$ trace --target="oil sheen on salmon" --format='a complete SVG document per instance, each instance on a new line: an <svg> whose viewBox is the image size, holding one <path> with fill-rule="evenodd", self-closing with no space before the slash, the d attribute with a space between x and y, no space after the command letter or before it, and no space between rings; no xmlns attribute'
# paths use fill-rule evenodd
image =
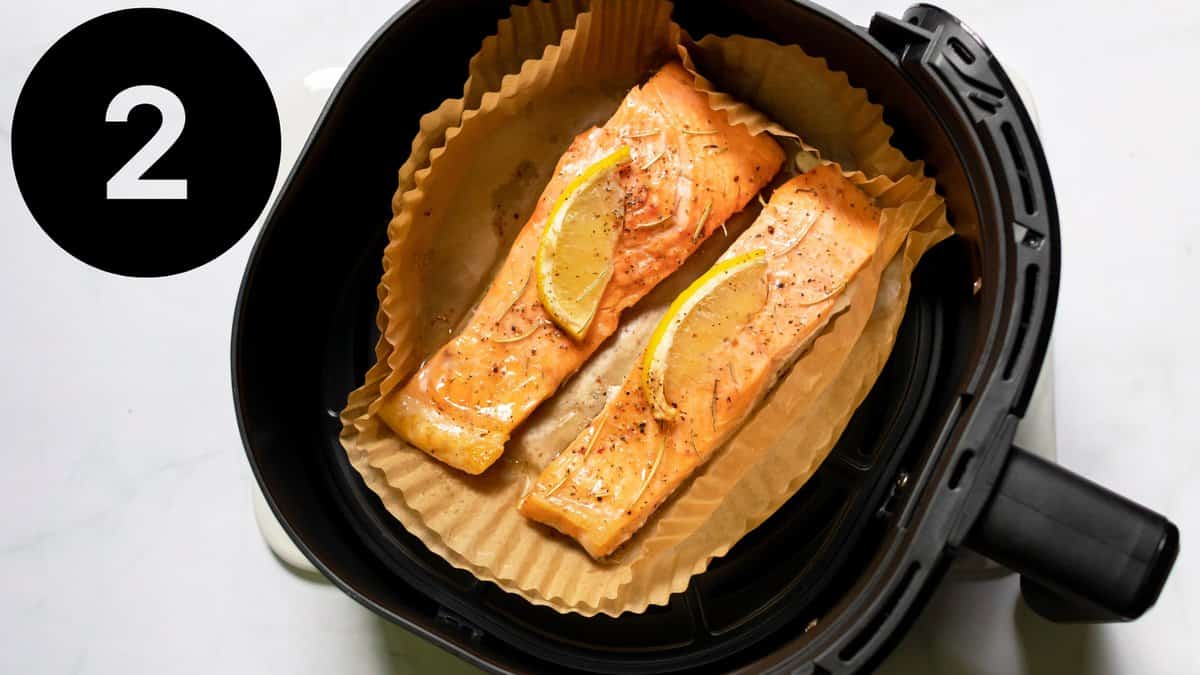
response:
<svg viewBox="0 0 1200 675"><path fill-rule="evenodd" d="M592 423L546 467L520 506L521 513L577 539L592 557L608 556L644 524L654 511L741 426L787 367L798 357L844 304L845 289L874 254L878 244L880 213L869 197L828 165L795 177L776 190L759 218L726 251L721 261L765 259L762 276L767 291L760 309L733 330L723 331L722 344L706 350L693 364L686 384L667 391L672 415L658 415L645 390L642 363L635 367Z"/></svg>
<svg viewBox="0 0 1200 675"><path fill-rule="evenodd" d="M752 135L745 127L728 125L724 113L710 109L707 95L694 88L692 76L677 63L670 63L626 97L606 125L580 133L561 158L532 215L518 235L501 268L463 330L428 359L406 384L389 394L380 408L380 416L398 435L439 460L471 474L481 473L499 458L512 431L560 387L617 327L620 314L678 268L704 241L772 179L784 160L782 149L766 134ZM612 269L587 330L577 339L556 326L542 305L533 273L540 237L555 204L566 187L587 169L626 146L630 155L613 176L623 193L619 236L615 239Z"/></svg>

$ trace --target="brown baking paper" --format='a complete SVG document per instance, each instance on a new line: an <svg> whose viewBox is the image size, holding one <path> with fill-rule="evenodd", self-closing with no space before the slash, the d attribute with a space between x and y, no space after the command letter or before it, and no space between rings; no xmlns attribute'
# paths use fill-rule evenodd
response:
<svg viewBox="0 0 1200 675"><path fill-rule="evenodd" d="M576 16L586 9L585 0L562 0L553 3L535 1L526 6L513 6L510 17L499 22L496 33L484 39L479 52L469 61L468 74L461 98L446 100L435 110L419 119L419 132L413 141L410 155L399 170L399 188L395 194L397 199L413 187L416 172L428 167L430 152L444 143L446 131L460 123L464 111L478 108L484 94L499 90L504 77L517 72L525 61L541 57L545 46L557 43L564 31L574 26Z"/></svg>
<svg viewBox="0 0 1200 675"><path fill-rule="evenodd" d="M379 361L343 412L343 443L354 466L404 526L448 562L539 604L587 615L638 611L665 601L794 493L820 464L886 361L907 297L909 272L924 250L950 232L932 182L886 143L890 135L877 108L837 74L795 49L755 40L708 38L693 46L671 21L669 4L612 0L597 3L557 40L546 31L537 34L543 55L501 80L499 89L479 96L479 108L463 110L458 126L447 126L426 162L398 192L380 294L384 335L378 349ZM514 435L501 461L482 476L467 477L404 443L374 416L374 406L460 325L528 217L554 164L576 133L606 120L627 91L668 59L682 54L687 65L706 69L696 86L708 92L728 77L747 78L738 99L710 94L712 106L755 131L787 133L753 109L768 109L806 142L783 142L839 160L884 209L885 240L870 266L847 288L848 307L829 326L744 427L611 561L594 562L572 541L521 517L514 506L545 464L580 431L630 369L662 311L758 215L755 204L730 222L728 238L714 235L686 265L627 313L617 334ZM816 83L809 88L767 86L773 77ZM566 3L549 3L532 10L563 18ZM526 43L508 48L526 54L536 50ZM472 68L496 57L484 50ZM413 150L437 143L418 137ZM838 135L837 120L853 121Z"/></svg>

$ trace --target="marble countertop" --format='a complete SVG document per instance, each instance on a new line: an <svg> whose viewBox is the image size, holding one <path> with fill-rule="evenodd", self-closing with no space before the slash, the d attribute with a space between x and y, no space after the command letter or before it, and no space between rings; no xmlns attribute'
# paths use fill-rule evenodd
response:
<svg viewBox="0 0 1200 675"><path fill-rule="evenodd" d="M262 543L251 514L252 480L241 447L231 402L228 353L234 299L254 232L213 263L178 277L152 281L114 277L91 270L61 252L34 224L15 189L8 142L17 92L37 57L66 30L123 2L56 0L44 3L4 3L0 11L0 312L0 417L6 432L0 489L0 673L415 673L451 669L451 658L379 620L330 586L285 570ZM1058 461L1174 519L1183 533L1183 553L1158 605L1141 620L1127 625L1059 626L1038 619L1019 600L1015 579L944 583L915 628L883 667L883 673L1200 673L1198 558L1190 553L1189 538L1200 530L1200 427L1193 418L1200 405L1200 316L1194 296L1200 280L1191 171L1200 146L1194 112L1200 100L1188 85L1200 60L1200 4L1162 0L1132 11L1122 2L1052 3L945 0L1031 88L1037 101L1063 225L1063 276L1056 328ZM281 104L307 73L344 63L404 0L385 2L170 0L161 3L210 20L234 36L261 65ZM876 10L902 14L905 3L829 0L826 4L861 24ZM308 121L284 117L286 154L307 131Z"/></svg>

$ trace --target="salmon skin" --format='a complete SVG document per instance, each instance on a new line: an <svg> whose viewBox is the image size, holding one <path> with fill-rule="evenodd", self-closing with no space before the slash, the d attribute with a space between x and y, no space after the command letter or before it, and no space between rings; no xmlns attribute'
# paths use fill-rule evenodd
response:
<svg viewBox="0 0 1200 675"><path fill-rule="evenodd" d="M700 366L703 375L671 402L679 412L674 421L657 421L642 387L642 365L636 366L591 424L546 467L519 507L522 515L549 525L578 540L593 558L608 556L641 527L656 509L738 429L780 376L808 346L833 316L845 306L844 289L875 253L878 242L880 213L868 196L827 165L792 179L777 189L759 218L723 254L722 261L759 250L765 251L767 294L764 306Z"/></svg>
<svg viewBox="0 0 1200 675"><path fill-rule="evenodd" d="M412 378L385 399L379 413L387 425L408 442L441 461L470 474L480 474L499 458L512 431L561 385L617 327L620 315L679 267L705 240L767 184L781 167L785 154L767 134L752 135L744 126L730 126L724 113L711 110L706 95L694 87L692 76L679 63L670 63L628 94L607 124L578 135L560 160L531 217L519 233L503 265L463 330L424 363ZM616 170L616 180L624 193L621 229L615 245L614 267L593 320L580 341L557 328L540 302L533 272L540 236L556 200L571 181L596 162L624 147L630 149L630 160Z"/></svg>

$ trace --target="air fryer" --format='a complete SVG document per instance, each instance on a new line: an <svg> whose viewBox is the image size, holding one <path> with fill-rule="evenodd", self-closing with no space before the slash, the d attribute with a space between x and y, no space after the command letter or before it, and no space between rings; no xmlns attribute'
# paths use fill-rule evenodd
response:
<svg viewBox="0 0 1200 675"><path fill-rule="evenodd" d="M715 671L844 673L868 670L896 643L934 590L955 553L967 546L1021 573L1024 599L1037 612L1054 621L1134 620L1155 602L1178 552L1178 531L1167 519L1011 445L1040 369L1051 331L1060 273L1060 233L1053 187L1036 130L1004 69L979 38L943 9L917 4L898 19L878 13L864 29L819 6L796 0L678 0L673 17L693 36L743 34L801 46L868 91L896 132L892 142L936 177L958 235L937 247L918 266L906 315L886 368L824 465L787 504L661 607L619 617L563 615L477 580L431 553L391 517L345 459L337 414L374 359L376 290L396 174L422 114L460 92L470 57L510 9L508 0L420 0L391 19L362 50L335 91L266 220L243 280L233 335L234 395L247 455L265 495L290 537L321 572L366 607L485 669L496 671L578 671L624 673ZM310 330L291 331L297 316Z"/></svg>

